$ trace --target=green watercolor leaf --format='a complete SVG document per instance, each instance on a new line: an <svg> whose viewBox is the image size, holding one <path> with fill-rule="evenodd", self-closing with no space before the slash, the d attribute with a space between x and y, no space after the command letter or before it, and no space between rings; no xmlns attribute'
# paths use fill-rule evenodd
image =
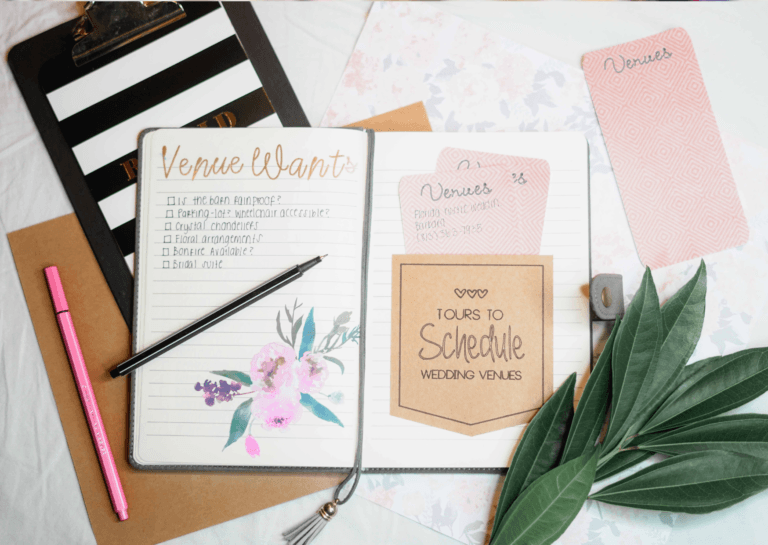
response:
<svg viewBox="0 0 768 545"><path fill-rule="evenodd" d="M491 536L495 536L505 516L517 497L537 479L558 465L573 415L573 400L576 377L575 373L568 378L538 412L528 425L516 450L503 485L497 508Z"/></svg>
<svg viewBox="0 0 768 545"><path fill-rule="evenodd" d="M635 434L667 398L674 388L677 379L681 374L698 344L705 317L705 303L707 287L706 265L702 259L696 274L674 295L661 307L661 312L663 324L662 341L656 366L649 376L651 380L648 389L642 393L638 403L640 411L630 432Z"/></svg>
<svg viewBox="0 0 768 545"><path fill-rule="evenodd" d="M536 480L505 515L496 534L491 541L491 545L549 545L562 535L578 514L589 493L595 474L598 452L588 453L550 471Z"/></svg>
<svg viewBox="0 0 768 545"><path fill-rule="evenodd" d="M243 385L248 386L252 386L252 381L250 376L246 373L238 371L211 371L211 375L212 374L228 378Z"/></svg>
<svg viewBox="0 0 768 545"><path fill-rule="evenodd" d="M280 318L280 311L278 311L276 319L276 329L280 339L287 343L290 343L289 339L284 335L282 330Z"/></svg>
<svg viewBox="0 0 768 545"><path fill-rule="evenodd" d="M306 352L311 350L314 343L316 329L313 314L314 308L311 308L304 325L300 347L298 355L299 360Z"/></svg>
<svg viewBox="0 0 768 545"><path fill-rule="evenodd" d="M640 471L591 495L589 499L595 499L610 504L636 508L695 514L708 513L731 506L763 490L768 487L768 460L722 451L705 451L674 456Z"/></svg>
<svg viewBox="0 0 768 545"><path fill-rule="evenodd" d="M647 267L641 285L628 308L615 339L612 357L612 403L609 427L604 443L606 451L611 451L623 440L634 421L632 417L636 413L641 394L651 380L658 358L662 332L662 317L658 297L650 269Z"/></svg>
<svg viewBox="0 0 768 545"><path fill-rule="evenodd" d="M319 418L326 421L337 424L342 427L344 427L343 423L338 418L332 411L320 403L309 394L301 393L300 403L313 414Z"/></svg>
<svg viewBox="0 0 768 545"><path fill-rule="evenodd" d="M230 431L229 438L222 450L223 450L238 440L245 432L250 421L252 413L250 407L253 401L253 397L242 403L235 411L230 426Z"/></svg>
<svg viewBox="0 0 768 545"><path fill-rule="evenodd" d="M609 403L611 384L611 358L616 335L621 323L621 318L617 318L610 335L600 356L586 384L578 404L562 455L561 463L565 463L580 456L594 448L604 424Z"/></svg>
<svg viewBox="0 0 768 545"><path fill-rule="evenodd" d="M323 355L323 358L335 364L340 367L342 374L344 374L345 369L343 364L339 359L325 355Z"/></svg>
<svg viewBox="0 0 768 545"><path fill-rule="evenodd" d="M758 397L768 390L768 348L760 348L741 351L731 355L704 360L697 365L698 369L672 393L641 431L645 434L672 429L718 415L742 405Z"/></svg>
<svg viewBox="0 0 768 545"><path fill-rule="evenodd" d="M352 313L351 311L346 311L339 314L334 321L334 325L336 326L340 326L350 321Z"/></svg>
<svg viewBox="0 0 768 545"><path fill-rule="evenodd" d="M674 455L713 450L720 450L748 455L768 460L768 415L758 414L740 414L714 417L648 439L639 443L638 449Z"/></svg>
<svg viewBox="0 0 768 545"><path fill-rule="evenodd" d="M291 346L294 347L298 332L301 326L303 318L303 316L302 316L295 322L292 328L291 335Z"/></svg>
<svg viewBox="0 0 768 545"><path fill-rule="evenodd" d="M649 452L640 450L632 450L620 452L613 457L606 463L597 469L595 480L597 482L613 476L627 469L636 465L653 456L653 452Z"/></svg>

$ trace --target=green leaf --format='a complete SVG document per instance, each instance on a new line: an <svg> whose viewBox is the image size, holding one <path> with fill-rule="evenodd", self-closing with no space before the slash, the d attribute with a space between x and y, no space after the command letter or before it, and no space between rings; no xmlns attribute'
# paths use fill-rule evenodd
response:
<svg viewBox="0 0 768 545"><path fill-rule="evenodd" d="M282 330L280 318L280 311L278 311L276 319L276 329L280 339L287 343L291 343L290 342L283 333Z"/></svg>
<svg viewBox="0 0 768 545"><path fill-rule="evenodd" d="M707 513L731 506L763 490L768 487L768 460L722 451L706 451L686 454L670 458L646 468L627 478L611 485L590 496L590 498L616 505L646 509L695 514Z"/></svg>
<svg viewBox="0 0 768 545"><path fill-rule="evenodd" d="M251 409L250 407L254 398L250 398L245 401L235 410L230 426L230 431L229 438L222 450L226 449L230 445L237 441L245 432L251 418Z"/></svg>
<svg viewBox="0 0 768 545"><path fill-rule="evenodd" d="M613 476L631 467L632 467L653 456L653 452L648 452L640 450L631 450L617 453L606 463L597 469L595 480L597 482Z"/></svg>
<svg viewBox="0 0 768 545"><path fill-rule="evenodd" d="M528 425L517 447L501 491L491 535L495 535L501 524L504 517L518 496L538 478L557 466L573 415L573 399L576 374L574 373L568 378L538 412Z"/></svg>
<svg viewBox="0 0 768 545"><path fill-rule="evenodd" d="M594 480L598 452L584 454L584 455L552 470L535 481L528 490L504 517L498 532L491 540L491 545L549 545L562 535L578 514L587 497Z"/></svg>
<svg viewBox="0 0 768 545"><path fill-rule="evenodd" d="M302 316L295 322L292 328L291 335L291 346L294 347L298 332L301 326L303 318L303 316Z"/></svg>
<svg viewBox="0 0 768 545"><path fill-rule="evenodd" d="M706 265L702 259L696 274L674 295L661 307L661 312L663 324L662 341L656 366L650 376L651 380L647 391L643 393L639 403L640 413L637 417L635 427L630 433L636 432L658 408L670 394L677 379L681 374L697 345L700 337L705 315L706 283Z"/></svg>
<svg viewBox="0 0 768 545"><path fill-rule="evenodd" d="M673 392L642 430L643 434L672 429L724 413L756 398L768 390L768 349L762 348L741 351L728 356L706 359L697 370Z"/></svg>
<svg viewBox="0 0 768 545"><path fill-rule="evenodd" d="M621 322L621 318L617 318L610 335L600 356L586 384L578 404L563 453L561 463L565 463L580 456L594 448L606 419L606 414L609 404L611 381L611 357L615 338Z"/></svg>
<svg viewBox="0 0 768 545"><path fill-rule="evenodd" d="M289 322L293 322L293 318L286 304L285 307L285 311L288 318Z"/></svg>
<svg viewBox="0 0 768 545"><path fill-rule="evenodd" d="M637 448L649 451L675 455L712 450L720 450L754 456L768 461L768 415L758 414L740 414L727 416L718 416L677 429L641 442Z"/></svg>
<svg viewBox="0 0 768 545"><path fill-rule="evenodd" d="M604 443L606 451L612 451L628 434L629 427L634 423L631 417L636 413L638 400L642 400L641 393L651 381L658 357L662 332L662 320L658 297L650 269L647 267L641 285L628 308L617 334L612 355L612 403L609 427Z"/></svg>
<svg viewBox="0 0 768 545"><path fill-rule="evenodd" d="M344 427L342 422L338 418L332 411L320 403L309 394L301 393L300 403L312 413L319 418L326 421L337 424L342 427Z"/></svg>
<svg viewBox="0 0 768 545"><path fill-rule="evenodd" d="M339 359L325 355L323 355L323 358L335 364L340 367L342 374L344 374L345 369L343 364Z"/></svg>
<svg viewBox="0 0 768 545"><path fill-rule="evenodd" d="M212 374L225 377L237 382L246 386L251 386L252 382L251 377L246 373L238 371L211 371L211 375Z"/></svg>
<svg viewBox="0 0 768 545"><path fill-rule="evenodd" d="M334 325L336 326L340 326L348 322L351 318L352 312L350 311L345 311L340 314L334 321Z"/></svg>
<svg viewBox="0 0 768 545"><path fill-rule="evenodd" d="M706 370L706 364L711 358L703 360L686 365L676 379L672 388L672 392L676 390L685 382L698 373Z"/></svg>
<svg viewBox="0 0 768 545"><path fill-rule="evenodd" d="M311 350L314 343L315 335L315 324L313 315L314 308L311 308L304 325L298 357L299 359L307 352Z"/></svg>

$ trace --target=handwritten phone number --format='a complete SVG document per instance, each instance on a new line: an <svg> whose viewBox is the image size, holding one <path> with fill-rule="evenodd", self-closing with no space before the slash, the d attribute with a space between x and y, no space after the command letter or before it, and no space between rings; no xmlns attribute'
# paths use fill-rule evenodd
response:
<svg viewBox="0 0 768 545"><path fill-rule="evenodd" d="M429 232L421 233L417 233L416 236L418 242L426 242L439 241L447 239L466 235L470 235L482 232L482 224L478 223L479 224L467 225L453 228L441 229Z"/></svg>

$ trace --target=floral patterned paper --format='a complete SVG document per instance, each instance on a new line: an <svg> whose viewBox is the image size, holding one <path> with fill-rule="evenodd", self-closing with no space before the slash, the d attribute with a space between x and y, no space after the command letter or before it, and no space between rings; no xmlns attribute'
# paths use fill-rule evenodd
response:
<svg viewBox="0 0 768 545"><path fill-rule="evenodd" d="M356 47L321 125L340 126L420 101L424 102L434 131L578 131L587 137L590 147L591 220L593 273L619 273L623 275L626 304L639 286L643 270L635 248L583 73L578 69L534 51L425 4L374 4ZM768 152L723 133L723 140L750 227L750 240L742 246L705 257L708 273L707 311L701 340L691 361L768 343L768 312L768 195L764 190L768 177ZM357 494L468 545L484 544L503 477L495 475L462 474L367 474L362 477ZM697 524L695 516L630 509L588 501L558 543L599 545L618 544L654 545L667 543L671 534ZM652 272L663 303L694 273L698 261L689 261ZM768 397L763 396L739 410L768 412ZM596 356L609 332L601 323L595 323ZM768 508L768 497L761 495L750 500ZM654 457L640 465L638 469L661 458Z"/></svg>

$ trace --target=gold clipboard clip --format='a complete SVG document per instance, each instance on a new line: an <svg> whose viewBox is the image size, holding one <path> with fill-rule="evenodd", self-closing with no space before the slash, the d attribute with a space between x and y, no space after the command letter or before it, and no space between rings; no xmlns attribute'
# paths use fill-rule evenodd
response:
<svg viewBox="0 0 768 545"><path fill-rule="evenodd" d="M182 6L175 2L104 2L88 2L85 6L85 13L78 21L73 31L75 42L72 52L73 63L79 67L165 26L184 18L186 14Z"/></svg>

